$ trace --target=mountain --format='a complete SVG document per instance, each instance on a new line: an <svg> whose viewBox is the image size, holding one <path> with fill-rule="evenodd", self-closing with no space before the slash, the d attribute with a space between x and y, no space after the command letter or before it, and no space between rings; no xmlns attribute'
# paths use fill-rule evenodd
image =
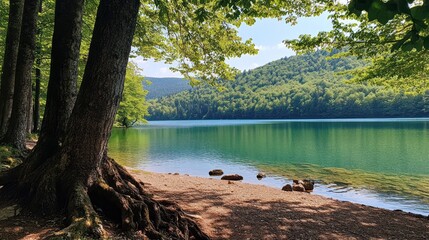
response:
<svg viewBox="0 0 429 240"><path fill-rule="evenodd" d="M211 86L204 86L149 101L149 120L174 119L258 119L309 118L338 118L361 117L407 117L428 116L429 99L422 95L396 92L389 88L346 82L352 77L343 72L365 66L364 62L353 57L335 58L329 58L338 51L330 52L320 51L306 55L287 57L272 62L253 70L243 72L236 77L235 81L224 81L225 90L221 92Z"/></svg>
<svg viewBox="0 0 429 240"><path fill-rule="evenodd" d="M188 81L182 78L163 78L149 77L145 77L145 80L147 80L151 83L144 82L143 84L145 89L149 91L146 97L148 99L152 99L170 95L186 90L191 89L191 86L190 86Z"/></svg>

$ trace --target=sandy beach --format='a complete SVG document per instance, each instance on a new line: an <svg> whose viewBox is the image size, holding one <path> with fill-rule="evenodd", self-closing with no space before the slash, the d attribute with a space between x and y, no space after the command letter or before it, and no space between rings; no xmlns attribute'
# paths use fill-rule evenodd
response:
<svg viewBox="0 0 429 240"><path fill-rule="evenodd" d="M297 192L287 192L266 186L249 184L238 182L230 182L216 179L167 174L152 173L132 170L135 175L145 183L145 187L158 199L166 199L177 202L187 214L191 214L209 236L214 239L359 239L429 239L429 221L427 217L418 216L398 211L391 211L347 202L343 202L312 194Z"/></svg>
<svg viewBox="0 0 429 240"><path fill-rule="evenodd" d="M144 182L144 188L158 200L166 200L176 202L189 217L194 219L212 239L234 239L238 240L253 239L257 240L264 239L399 239L429 239L429 218L425 216L415 215L399 211L392 211L340 201L309 193L295 192L287 192L266 186L220 180L211 178L194 177L185 175L165 174L155 173L129 169L138 179ZM42 219L29 216L18 216L0 221L0 240L13 240L17 239L30 240L42 239L50 234L62 228L61 219ZM125 239L114 234L112 239ZM13 211L9 206L8 211ZM1 211L7 211L3 207Z"/></svg>

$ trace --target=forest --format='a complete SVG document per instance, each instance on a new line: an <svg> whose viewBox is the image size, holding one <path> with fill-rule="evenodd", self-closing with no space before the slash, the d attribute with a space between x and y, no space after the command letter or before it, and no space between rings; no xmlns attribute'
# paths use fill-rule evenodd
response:
<svg viewBox="0 0 429 240"><path fill-rule="evenodd" d="M147 96L146 94L146 99L152 99L170 95L186 90L191 89L191 86L189 85L189 81L186 80L182 78L166 78L144 77L143 86L144 89L148 91Z"/></svg>
<svg viewBox="0 0 429 240"><path fill-rule="evenodd" d="M378 117L423 117L429 115L429 98L428 91L419 92L405 89L397 90L390 87L360 82L353 80L354 72L358 69L365 67L368 63L355 57L334 57L340 53L337 49L331 52L320 51L299 56L294 56L278 60L261 67L241 73L232 81L225 81L223 90L208 85L198 86L190 90L148 101L149 120L184 119L283 119L294 118L355 118Z"/></svg>

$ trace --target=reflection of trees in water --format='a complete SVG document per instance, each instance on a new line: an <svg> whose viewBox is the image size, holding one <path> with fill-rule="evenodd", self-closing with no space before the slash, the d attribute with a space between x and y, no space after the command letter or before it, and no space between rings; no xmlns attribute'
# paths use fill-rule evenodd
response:
<svg viewBox="0 0 429 240"><path fill-rule="evenodd" d="M180 121L177 122L178 127L146 127L142 129L115 129L111 138L109 148L111 155L124 165L137 168L142 161L149 165L152 161L158 165L170 164L156 157L160 156L164 159L186 161L186 155L193 159L203 159L211 154L225 163L235 163L255 166L263 171L270 172L290 178L309 178L319 180L326 184L341 183L358 188L373 189L380 192L402 194L423 198L429 203L429 195L422 190L429 189L429 166L427 162L429 138L428 122L422 121L411 122L407 121L399 122L368 122L364 120L360 122L311 122L254 122L260 124L252 124L213 126L198 126L188 125L180 127Z"/></svg>
<svg viewBox="0 0 429 240"><path fill-rule="evenodd" d="M138 168L141 163L148 160L149 153L150 149L150 137L141 130L135 129L115 128L112 132L109 142L109 155L113 158L119 163L126 166L134 168Z"/></svg>

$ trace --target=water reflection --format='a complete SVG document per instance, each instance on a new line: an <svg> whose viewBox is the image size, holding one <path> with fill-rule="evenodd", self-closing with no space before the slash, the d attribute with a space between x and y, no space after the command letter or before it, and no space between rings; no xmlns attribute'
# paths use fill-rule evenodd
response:
<svg viewBox="0 0 429 240"><path fill-rule="evenodd" d="M245 121L179 121L159 122L142 128L128 129L114 129L109 145L110 154L121 163L127 166L161 172L180 172L200 176L206 176L207 172L214 168L222 168L227 171L250 175L247 179L253 179L255 172L262 170L274 176L262 182L276 187L293 178L309 178L318 180L324 187L319 190L323 194L336 196L358 190L362 199L373 195L382 202L395 200L409 205L410 200L416 208L423 209L429 214L429 125L427 120L386 121L380 120L371 121L367 120L361 121Z"/></svg>

